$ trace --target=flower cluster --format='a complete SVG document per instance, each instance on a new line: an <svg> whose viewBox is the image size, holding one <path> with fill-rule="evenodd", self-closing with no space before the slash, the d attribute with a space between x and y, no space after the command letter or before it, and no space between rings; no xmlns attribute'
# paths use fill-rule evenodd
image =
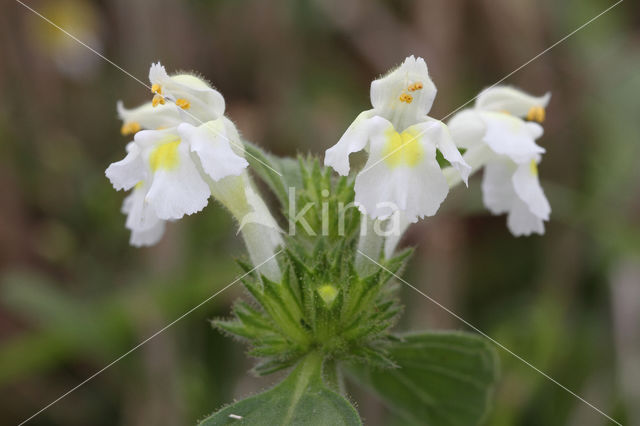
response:
<svg viewBox="0 0 640 426"><path fill-rule="evenodd" d="M461 181L467 182L470 173L484 167L485 171L482 186L485 205L494 214L508 213L508 227L515 236L544 232L544 221L549 220L550 206L539 183L537 167L545 150L534 142L543 134L541 125L550 96L534 97L509 87L492 87L480 93L474 107L458 112L447 125L426 115L429 111L435 98L436 88L429 76L425 60L410 56L398 68L371 83L371 101L373 108L360 114L337 143L325 152L325 165L330 166L343 176L350 171L349 158L351 153L363 150L368 151L368 160L355 178L355 201L361 210L372 218L389 218L396 212L404 228L421 218L434 215L446 197L450 188ZM452 167L443 170L436 159L437 150ZM392 236L393 243L387 247L394 248L399 236Z"/></svg>
<svg viewBox="0 0 640 426"><path fill-rule="evenodd" d="M449 122L449 127L457 145L466 150L464 158L477 167L484 166L482 188L484 204L494 214L508 213L507 223L509 230L516 236L544 233L544 221L548 221L551 209L539 182L538 175L538 165L545 150L536 144L536 140L543 135L543 128L537 123L543 123L545 116L545 110L550 98L550 93L538 98L509 87L493 87L485 90L479 94L474 107L458 112Z"/></svg>
<svg viewBox="0 0 640 426"><path fill-rule="evenodd" d="M256 196L246 169L249 164L245 158L245 151L236 127L224 114L225 102L221 94L201 79L189 74L169 76L159 63L151 66L149 77L153 96L152 100L137 108L129 110L118 104L118 113L123 122L122 135L135 135L126 148L127 154L123 160L110 164L105 173L116 190L133 190L123 203L123 212L127 215L126 226L131 232L131 244L135 246L153 245L162 238L166 221L173 221L202 210L212 195L229 209L239 222L250 213L260 218L257 222L264 228L260 236L253 223L243 227L243 237L258 240L250 248L250 252L261 253L254 261L258 264L266 259L281 242L277 226L261 199Z"/></svg>
<svg viewBox="0 0 640 426"><path fill-rule="evenodd" d="M461 182L466 184L471 173L485 168L482 186L484 204L494 214L507 214L508 229L516 236L544 232L544 222L549 219L550 207L538 180L538 165L545 150L535 142L544 133L541 125L550 96L534 97L509 87L491 87L478 94L474 107L457 112L446 124L428 116L436 95L436 89L423 59L410 56L397 68L371 83L370 95L372 108L359 114L336 144L326 151L324 163L345 177L350 173L350 154L360 151L368 152L366 163L351 182L354 193L354 203L362 213L380 223L393 218L402 223L401 231L419 219L436 214L451 188ZM269 258L283 242L279 228L247 172L249 164L243 143L234 124L225 115L225 101L222 95L202 79L190 74L168 75L162 65L152 64L149 75L152 100L132 110L118 104L123 136L133 135L133 140L126 146L127 157L108 166L106 175L117 190L132 190L122 205L133 246L153 245L162 237L167 221L174 221L203 209L211 196L226 206L238 221L253 263L257 265ZM376 256L384 244L385 257L391 257L401 233L360 239L358 249ZM274 260L265 268L274 280L280 276L278 265Z"/></svg>

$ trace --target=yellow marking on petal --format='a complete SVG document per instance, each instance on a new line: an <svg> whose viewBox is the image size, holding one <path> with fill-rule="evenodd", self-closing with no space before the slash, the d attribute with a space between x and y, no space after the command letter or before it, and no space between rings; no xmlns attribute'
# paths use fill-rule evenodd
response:
<svg viewBox="0 0 640 426"><path fill-rule="evenodd" d="M511 113L507 110L500 110L499 112L507 115L511 115Z"/></svg>
<svg viewBox="0 0 640 426"><path fill-rule="evenodd" d="M152 106L155 107L159 105L160 104L164 105L165 104L165 100L163 96L158 94L155 94L152 100Z"/></svg>
<svg viewBox="0 0 640 426"><path fill-rule="evenodd" d="M399 100L402 102L411 103L414 97L408 94L404 93L400 95Z"/></svg>
<svg viewBox="0 0 640 426"><path fill-rule="evenodd" d="M530 108L527 114L526 119L530 121L535 121L539 123L545 122L544 121L546 117L546 113L544 108L539 106L535 106Z"/></svg>
<svg viewBox="0 0 640 426"><path fill-rule="evenodd" d="M416 82L410 85L409 84L408 90L414 92L412 91L420 90L424 87L423 86L422 82Z"/></svg>
<svg viewBox="0 0 640 426"><path fill-rule="evenodd" d="M181 141L179 140L175 140L163 143L156 147L151 153L149 157L149 164L152 171L163 170L171 170L177 167L179 163L178 147Z"/></svg>
<svg viewBox="0 0 640 426"><path fill-rule="evenodd" d="M139 189L143 187L144 183L143 181L139 181L134 187L134 189Z"/></svg>
<svg viewBox="0 0 640 426"><path fill-rule="evenodd" d="M538 167L536 161L532 159L530 163L530 171L533 176L538 176Z"/></svg>
<svg viewBox="0 0 640 426"><path fill-rule="evenodd" d="M189 109L190 107L190 102L186 99L180 98L175 101L176 105L183 109Z"/></svg>
<svg viewBox="0 0 640 426"><path fill-rule="evenodd" d="M162 93L162 89L160 85L158 84L153 84L151 88L151 92L155 94L160 94Z"/></svg>
<svg viewBox="0 0 640 426"><path fill-rule="evenodd" d="M405 131L400 134L390 127L385 133L387 140L382 153L384 160L390 167L395 167L403 165L414 167L422 161L424 154L423 148L420 143L418 134L410 131Z"/></svg>
<svg viewBox="0 0 640 426"><path fill-rule="evenodd" d="M141 130L141 125L137 122L130 122L128 123L124 123L121 128L121 134L124 136L134 134Z"/></svg>
<svg viewBox="0 0 640 426"><path fill-rule="evenodd" d="M327 284L320 287L316 290L318 294L328 306L331 306L340 291L337 288L329 284Z"/></svg>

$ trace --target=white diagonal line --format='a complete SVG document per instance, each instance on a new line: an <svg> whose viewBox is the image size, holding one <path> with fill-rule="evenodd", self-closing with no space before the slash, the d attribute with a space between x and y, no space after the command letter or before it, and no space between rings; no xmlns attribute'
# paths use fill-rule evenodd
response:
<svg viewBox="0 0 640 426"><path fill-rule="evenodd" d="M151 87L135 76L82 41L72 34L49 19L20 0L14 0L65 34L110 64L151 91ZM221 137L231 144L242 150L242 152L251 157L271 170L275 173L282 177L283 175L272 167L250 153L242 145L235 142L226 137L224 134L208 126L207 129ZM205 123L188 111L183 109L176 105L181 111L201 124ZM174 100L165 96L164 98L175 104Z"/></svg>
<svg viewBox="0 0 640 426"><path fill-rule="evenodd" d="M208 302L218 295L226 290L263 265L270 261L283 251L281 249L273 255L236 279L226 286L187 311L177 318L123 354L87 378L83 381L60 396L26 419L21 422L18 426L21 426L28 422L82 386L93 379L118 362L172 326L182 319Z"/></svg>
<svg viewBox="0 0 640 426"><path fill-rule="evenodd" d="M392 275L397 279L414 290L445 311L499 347L540 374L593 409L617 425L622 426L621 424L573 391L568 388L523 358L512 351L502 344L451 310L417 288L399 276L361 251L357 250L359 254L363 256Z"/></svg>
<svg viewBox="0 0 640 426"><path fill-rule="evenodd" d="M623 2L623 0L618 0L616 3L610 6L565 36L511 72L506 75L495 83L488 87L488 89L492 88L503 82L510 77L537 59L568 39L587 26ZM372 164L362 170L358 173L364 173L366 172L413 141L421 137L424 133L424 131L416 133L417 134ZM476 99L480 95L476 95L446 115L439 121L443 121Z"/></svg>

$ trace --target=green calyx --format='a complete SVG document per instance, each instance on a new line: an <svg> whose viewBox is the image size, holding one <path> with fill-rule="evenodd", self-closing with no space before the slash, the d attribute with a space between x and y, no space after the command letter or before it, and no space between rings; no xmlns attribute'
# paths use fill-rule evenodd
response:
<svg viewBox="0 0 640 426"><path fill-rule="evenodd" d="M327 359L341 360L350 359L390 367L394 365L387 353L388 343L394 339L389 333L401 310L390 282L407 260L409 251L390 259L379 259L384 268L377 266L362 276L355 271L356 249L360 231L360 212L353 207L341 217L338 213L344 210L343 206L353 202L353 184L346 178L333 178L328 170L323 170L316 161L299 160L297 169L290 170L290 175L299 177L294 198L289 198L283 207L285 217L303 217L307 223L295 224L296 233L286 237L284 250L277 258L284 276L280 282L275 282L252 271L252 266L240 263L249 274L242 280L254 302L239 301L233 306L233 319L213 321L216 327L249 343L249 354L260 359L255 371L259 374L267 374L291 366L310 353L319 353ZM299 209L291 214L289 207L293 200Z"/></svg>

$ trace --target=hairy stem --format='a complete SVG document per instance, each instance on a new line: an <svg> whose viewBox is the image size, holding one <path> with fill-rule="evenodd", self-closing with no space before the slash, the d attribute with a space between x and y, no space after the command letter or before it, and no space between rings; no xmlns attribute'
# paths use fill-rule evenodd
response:
<svg viewBox="0 0 640 426"><path fill-rule="evenodd" d="M345 388L344 377L338 365L338 363L335 359L331 358L332 359L325 359L323 366L323 377L325 384L335 391L343 395L345 394Z"/></svg>

